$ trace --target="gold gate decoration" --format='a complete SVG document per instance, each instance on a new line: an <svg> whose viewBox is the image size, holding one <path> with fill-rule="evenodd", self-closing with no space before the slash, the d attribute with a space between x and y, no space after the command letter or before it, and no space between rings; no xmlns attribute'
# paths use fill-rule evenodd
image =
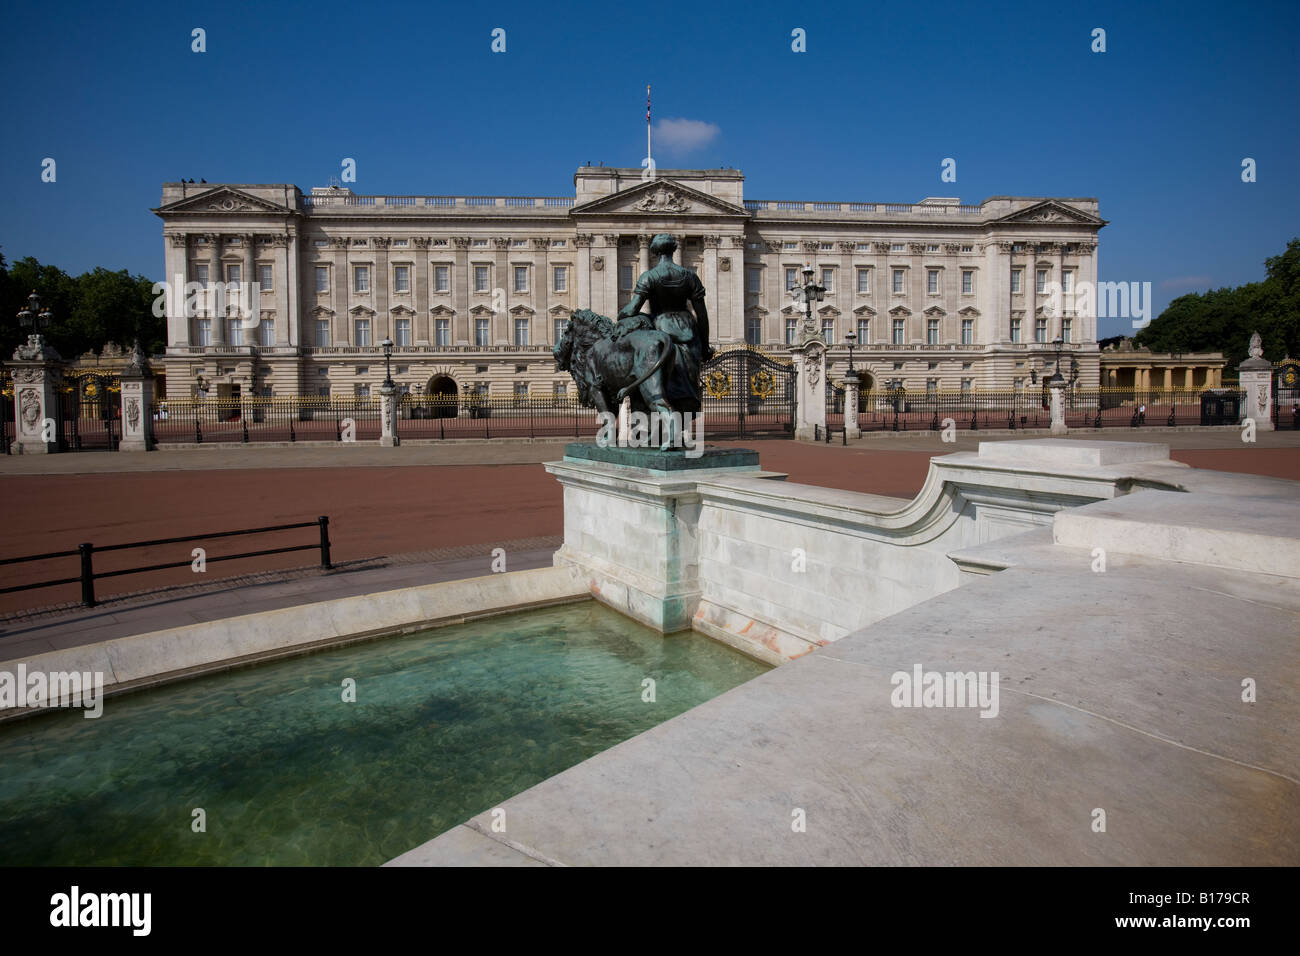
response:
<svg viewBox="0 0 1300 956"><path fill-rule="evenodd" d="M707 373L705 377L705 388L708 395L713 398L720 399L730 394L732 386L730 374L721 370L714 370Z"/></svg>
<svg viewBox="0 0 1300 956"><path fill-rule="evenodd" d="M750 390L752 395L761 399L766 399L776 392L776 379L767 369L761 369L750 376Z"/></svg>

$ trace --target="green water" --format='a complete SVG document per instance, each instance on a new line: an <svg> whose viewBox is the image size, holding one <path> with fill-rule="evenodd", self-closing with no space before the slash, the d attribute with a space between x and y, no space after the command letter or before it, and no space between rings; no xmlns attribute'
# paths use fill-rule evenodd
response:
<svg viewBox="0 0 1300 956"><path fill-rule="evenodd" d="M207 677L106 700L100 719L85 719L80 710L53 711L34 719L0 724L0 865L362 865L382 863L546 778L768 670L765 666L690 632L665 638L593 601L393 638ZM192 831L193 809L206 812L206 833ZM356 703L343 702L345 677L356 681ZM655 703L643 702L643 679L655 680Z"/></svg>

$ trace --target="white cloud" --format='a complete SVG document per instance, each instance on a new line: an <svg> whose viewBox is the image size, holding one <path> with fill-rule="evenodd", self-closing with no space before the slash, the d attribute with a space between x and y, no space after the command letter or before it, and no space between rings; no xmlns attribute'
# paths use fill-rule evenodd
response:
<svg viewBox="0 0 1300 956"><path fill-rule="evenodd" d="M683 118L665 118L655 123L654 132L657 145L670 152L684 153L694 151L711 143L720 134L720 128L715 124L703 121Z"/></svg>

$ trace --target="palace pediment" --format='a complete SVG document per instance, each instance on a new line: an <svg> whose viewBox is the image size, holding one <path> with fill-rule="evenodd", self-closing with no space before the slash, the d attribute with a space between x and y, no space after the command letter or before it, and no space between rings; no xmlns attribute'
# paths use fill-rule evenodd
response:
<svg viewBox="0 0 1300 956"><path fill-rule="evenodd" d="M294 212L289 207L266 201L237 189L226 186L220 186L195 196L190 196L157 208L154 212L160 214L187 213L199 213L203 214L224 213L238 214L257 213L284 214Z"/></svg>
<svg viewBox="0 0 1300 956"><path fill-rule="evenodd" d="M652 216L658 218L677 215L699 215L748 217L748 213L743 207L674 181L657 178L607 196L600 197L570 208L570 216L601 216L614 215L622 217Z"/></svg>
<svg viewBox="0 0 1300 956"><path fill-rule="evenodd" d="M1056 200L1045 200L1026 208L1016 211L998 219L992 220L990 224L1049 224L1103 226L1107 221Z"/></svg>

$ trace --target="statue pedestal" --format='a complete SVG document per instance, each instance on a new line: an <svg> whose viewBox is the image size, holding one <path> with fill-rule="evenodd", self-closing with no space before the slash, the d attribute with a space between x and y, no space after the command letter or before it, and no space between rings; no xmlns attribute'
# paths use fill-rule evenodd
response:
<svg viewBox="0 0 1300 956"><path fill-rule="evenodd" d="M58 366L50 362L39 360L17 360L9 363L14 382L15 450L17 454L38 454L59 452L60 414L58 388L62 381L62 373Z"/></svg>
<svg viewBox="0 0 1300 956"><path fill-rule="evenodd" d="M1240 388L1244 395L1241 407L1241 421L1249 418L1254 420L1257 432L1273 430L1274 424L1271 419L1273 400L1273 369L1271 363L1261 358L1247 358L1238 365Z"/></svg>
<svg viewBox="0 0 1300 956"><path fill-rule="evenodd" d="M149 377L124 374L121 379L121 412L122 432L119 450L125 452L154 450L155 444L152 423L153 393L153 380Z"/></svg>
<svg viewBox="0 0 1300 956"><path fill-rule="evenodd" d="M689 629L700 599L697 529L701 507L700 482L712 475L739 474L756 477L785 477L760 471L757 452L744 449L705 448L701 457L689 458L680 451L665 452L652 449L605 447L583 442L567 445L564 459L543 465L564 488L564 543L554 557L555 564L575 565L587 575L593 597L664 634Z"/></svg>
<svg viewBox="0 0 1300 956"><path fill-rule="evenodd" d="M1066 383L1062 382L1049 384L1050 392L1050 434L1055 435L1063 435L1069 433L1064 416L1064 395Z"/></svg>

